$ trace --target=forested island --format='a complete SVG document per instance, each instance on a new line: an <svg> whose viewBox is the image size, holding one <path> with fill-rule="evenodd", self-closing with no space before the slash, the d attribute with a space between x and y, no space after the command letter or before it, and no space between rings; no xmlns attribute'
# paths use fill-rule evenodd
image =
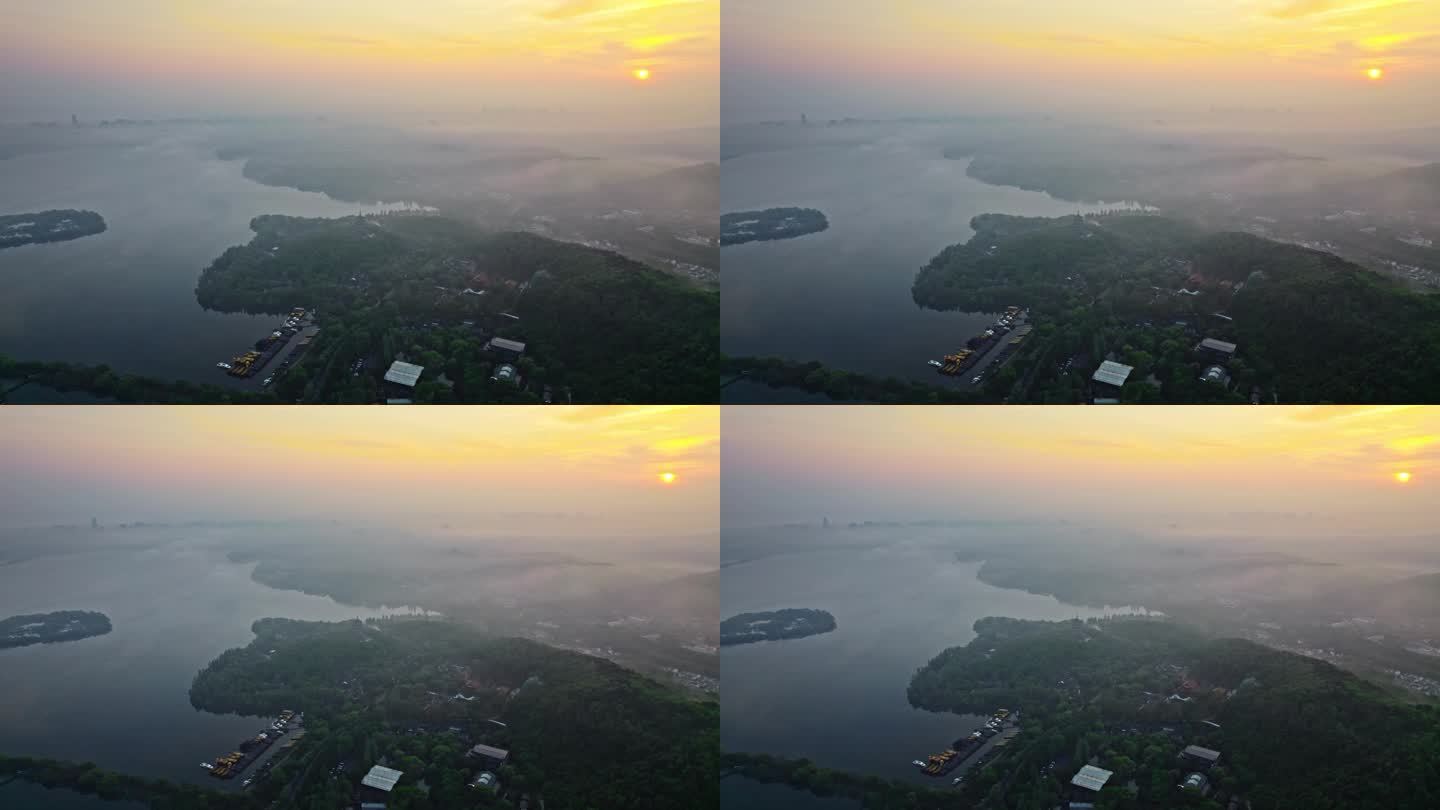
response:
<svg viewBox="0 0 1440 810"><path fill-rule="evenodd" d="M95 211L68 209L54 209L33 213L9 215L0 215L0 248L15 247L28 244L66 241L100 233L106 230L107 226L102 216Z"/></svg>
<svg viewBox="0 0 1440 810"><path fill-rule="evenodd" d="M833 615L824 610L810 609L782 609L773 611L742 613L722 621L720 627L720 646L799 638L831 632L837 628Z"/></svg>
<svg viewBox="0 0 1440 810"><path fill-rule="evenodd" d="M301 361L274 381L272 388L283 400L313 403L368 403L388 398L381 378L397 358L427 369L406 398L421 403L584 403L711 402L717 400L719 293L611 252L519 232L495 233L439 216L394 215L316 219L262 215L251 222L256 237L248 244L230 248L203 271L195 294L203 307L228 312L283 313L298 305L314 310L320 331ZM522 352L491 350L492 337L525 344Z"/></svg>
<svg viewBox="0 0 1440 810"><path fill-rule="evenodd" d="M823 212L815 209L792 207L784 207L761 210L729 213L721 215L721 245L732 245L755 241L766 241L793 238L827 230L828 221Z"/></svg>
<svg viewBox="0 0 1440 810"><path fill-rule="evenodd" d="M1008 401L1058 404L1084 401L1090 373L1105 358L1133 367L1121 396L1124 401L1168 403L1247 402L1355 402L1430 401L1440 397L1440 365L1420 361L1440 351L1440 298L1422 295L1332 254L1241 233L1210 233L1178 221L1147 214L1120 213L1047 219L988 214L973 219L974 238L946 248L921 269L913 285L914 301L929 308L986 311L1012 303L1030 309L1035 331L993 382L1008 389ZM1204 338L1234 345L1230 357L1217 359L1197 348ZM1217 362L1223 367L1218 383L1205 378Z"/></svg>
<svg viewBox="0 0 1440 810"><path fill-rule="evenodd" d="M109 633L112 629L110 619L102 613L89 611L57 611L52 613L18 615L0 620L0 649L35 644L72 641Z"/></svg>
<svg viewBox="0 0 1440 810"><path fill-rule="evenodd" d="M1143 617L1122 617L1104 620L1045 622L986 617L975 624L976 638L966 646L946 649L914 674L908 692L911 704L928 710L973 713L1004 706L1021 712L1020 736L961 786L962 804L1012 808L1057 806L1073 773L1087 763L1115 774L1096 799L1097 808L1224 807L1234 797L1259 810L1299 807L1327 810L1356 807L1427 808L1440 803L1440 772L1432 766L1440 755L1440 708L1403 702L1395 693L1314 658L1278 651L1241 639L1209 637L1174 621ZM1203 772L1203 791L1177 787L1194 772ZM1186 753L1190 745L1218 753L1218 760L1206 762Z"/></svg>

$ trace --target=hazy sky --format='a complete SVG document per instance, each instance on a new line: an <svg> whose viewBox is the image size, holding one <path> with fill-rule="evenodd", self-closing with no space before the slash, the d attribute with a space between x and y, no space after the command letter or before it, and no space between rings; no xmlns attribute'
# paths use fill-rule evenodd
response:
<svg viewBox="0 0 1440 810"><path fill-rule="evenodd" d="M122 0L12 0L6 3L0 40L0 120L67 119L73 111L83 119L251 112L430 116L451 119L489 107L560 108L572 114L571 127L712 125L717 121L719 0ZM651 71L646 81L634 77L641 68Z"/></svg>
<svg viewBox="0 0 1440 810"><path fill-rule="evenodd" d="M1366 110L1370 127L1419 120L1435 121L1434 88L1440 85L1440 1L1422 0L984 0L724 0L722 47L724 120L728 123L773 118L875 116L1009 110L1075 112L1146 109L1205 109L1212 105ZM1386 72L1379 81L1366 75L1372 67Z"/></svg>
<svg viewBox="0 0 1440 810"><path fill-rule="evenodd" d="M667 406L381 408L377 407L11 407L0 408L0 453L7 461L0 485L0 513L8 526L85 522L93 515L105 522L313 518L336 518L351 522L448 522L482 533L503 523L499 516L525 512L582 514L573 524L599 532L621 530L672 535L714 532L718 521L719 408ZM575 533L573 525L556 527L562 535Z"/></svg>
<svg viewBox="0 0 1440 810"><path fill-rule="evenodd" d="M722 417L723 454L722 525L739 527L818 520L1033 519L1093 518L1124 522L1128 517L1264 511L1367 516L1363 525L1376 530L1434 530L1440 496L1440 407L934 407L837 407L726 407Z"/></svg>

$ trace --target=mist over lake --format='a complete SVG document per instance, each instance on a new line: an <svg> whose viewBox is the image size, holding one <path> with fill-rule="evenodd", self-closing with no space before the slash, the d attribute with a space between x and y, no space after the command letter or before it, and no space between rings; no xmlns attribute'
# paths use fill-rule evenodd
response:
<svg viewBox="0 0 1440 810"><path fill-rule="evenodd" d="M250 241L249 221L259 214L334 217L381 210L381 206L338 202L323 194L262 185L242 176L243 161L221 161L205 142L206 130L176 127L158 130L150 139L26 154L0 161L0 213L28 213L57 208L93 210L105 217L106 232L66 242L30 245L0 250L0 282L7 292L0 304L0 352L18 359L107 364L118 371L224 385L232 380L215 368L215 363L235 355L274 328L277 317L207 312L195 301L195 286L202 270L226 249Z"/></svg>
<svg viewBox="0 0 1440 810"><path fill-rule="evenodd" d="M946 246L967 241L973 233L969 221L986 212L1051 217L1106 208L1063 201L1043 193L986 184L966 176L968 161L946 159L933 131L917 125L876 136L872 141L750 152L723 162L722 212L794 206L820 209L830 222L827 230L795 238L727 246L722 249L722 350L731 356L777 356L799 361L819 361L837 369L944 384L961 382L938 375L924 362L957 350L993 320L993 314L922 310L911 298L911 285L919 269Z"/></svg>

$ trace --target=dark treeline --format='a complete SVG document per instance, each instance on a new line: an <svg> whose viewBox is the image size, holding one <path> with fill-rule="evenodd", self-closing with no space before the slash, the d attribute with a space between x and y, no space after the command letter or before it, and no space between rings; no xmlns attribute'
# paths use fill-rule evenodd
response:
<svg viewBox="0 0 1440 810"><path fill-rule="evenodd" d="M100 768L93 763L78 763L45 759L0 755L0 780L15 774L21 779L52 789L65 789L107 800L127 800L145 803L156 810L257 810L262 806L253 797L204 789L194 785L179 784L162 779L146 779Z"/></svg>
<svg viewBox="0 0 1440 810"><path fill-rule="evenodd" d="M720 755L722 775L734 774L765 783L780 783L821 796L840 796L857 800L865 810L950 810L957 806L955 791L920 787L902 782L819 767L807 759L790 759L762 754L727 752Z"/></svg>
<svg viewBox="0 0 1440 810"><path fill-rule="evenodd" d="M63 392L84 392L99 398L120 403L167 404L254 404L273 403L277 400L270 394L232 390L217 386L119 373L104 365L93 366L59 362L19 361L0 355L0 391L11 390L21 383L41 385Z"/></svg>
<svg viewBox="0 0 1440 810"><path fill-rule="evenodd" d="M983 401L977 394L891 377L884 378L829 368L818 362L801 362L775 357L739 357L721 356L721 370L724 375L742 375L747 379L775 388L792 388L825 395L835 401L895 404L971 404Z"/></svg>

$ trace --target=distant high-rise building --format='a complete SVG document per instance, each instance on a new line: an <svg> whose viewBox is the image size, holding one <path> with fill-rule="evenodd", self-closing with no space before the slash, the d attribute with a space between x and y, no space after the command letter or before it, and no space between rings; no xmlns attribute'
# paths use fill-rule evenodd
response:
<svg viewBox="0 0 1440 810"><path fill-rule="evenodd" d="M808 125L808 118L806 114L802 113L801 120L802 126Z"/></svg>
<svg viewBox="0 0 1440 810"><path fill-rule="evenodd" d="M80 126L77 115L72 113L72 126L76 127Z"/></svg>
<svg viewBox="0 0 1440 810"><path fill-rule="evenodd" d="M828 517L822 517L822 527L826 529L830 528L830 522Z"/></svg>
<svg viewBox="0 0 1440 810"><path fill-rule="evenodd" d="M98 520L96 517L92 517L92 530L99 528Z"/></svg>

